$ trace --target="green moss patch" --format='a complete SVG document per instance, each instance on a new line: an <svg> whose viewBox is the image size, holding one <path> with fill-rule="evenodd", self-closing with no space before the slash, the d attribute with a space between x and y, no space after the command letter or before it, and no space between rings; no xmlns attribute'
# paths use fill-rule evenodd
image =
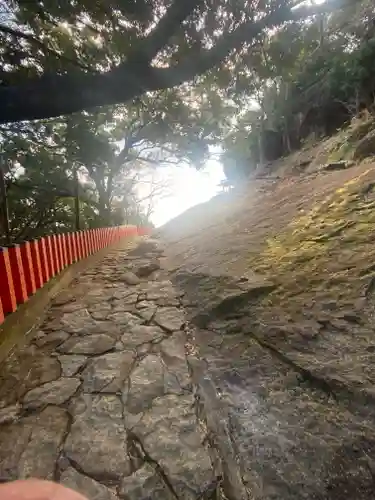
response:
<svg viewBox="0 0 375 500"><path fill-rule="evenodd" d="M266 299L273 303L283 301L288 298L300 295L301 301L326 297L349 300L359 294L364 285L364 278L369 276L374 270L375 254L375 184L369 181L370 169L358 177L347 182L318 205L314 207L307 213L297 218L281 233L267 241L267 248L260 255L250 257L250 265L255 271L266 275L275 281L279 288Z"/></svg>

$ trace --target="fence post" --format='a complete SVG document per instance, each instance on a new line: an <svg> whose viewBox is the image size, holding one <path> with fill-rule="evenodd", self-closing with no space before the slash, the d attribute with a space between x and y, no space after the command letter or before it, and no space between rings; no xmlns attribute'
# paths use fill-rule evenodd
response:
<svg viewBox="0 0 375 500"><path fill-rule="evenodd" d="M32 259L32 262L36 288L40 288L42 287L44 283L40 253L39 248L39 243L37 239L30 241L30 251Z"/></svg>
<svg viewBox="0 0 375 500"><path fill-rule="evenodd" d="M14 289L16 298L17 304L25 303L28 299L28 295L27 295L25 279L22 261L21 255L20 248L18 244L8 246L8 252L11 269L12 273Z"/></svg>
<svg viewBox="0 0 375 500"><path fill-rule="evenodd" d="M65 236L66 242L67 260L68 265L71 265L73 262L73 257L72 240L71 233L67 233Z"/></svg>
<svg viewBox="0 0 375 500"><path fill-rule="evenodd" d="M48 257L48 251L45 238L40 238L38 241L38 246L41 266L41 270L43 281L44 283L48 282L52 274L50 269L50 265Z"/></svg>
<svg viewBox="0 0 375 500"><path fill-rule="evenodd" d="M23 266L25 278L26 290L28 296L33 295L36 291L36 287L35 278L31 254L30 243L27 241L20 246L21 255ZM1 310L0 315L1 317Z"/></svg>
<svg viewBox="0 0 375 500"><path fill-rule="evenodd" d="M14 288L10 262L9 259L8 249L0 246L0 281L1 285L0 292L0 296L2 303L4 313L6 314L16 311L17 305Z"/></svg>
<svg viewBox="0 0 375 500"><path fill-rule="evenodd" d="M59 274L61 267L59 253L59 249L58 240L56 235L51 235L50 238L51 238L52 254L54 263L55 273L55 274Z"/></svg>
<svg viewBox="0 0 375 500"><path fill-rule="evenodd" d="M68 266L68 253L67 246L66 233L62 234L61 235L62 250L63 256L63 262L64 268Z"/></svg>
<svg viewBox="0 0 375 500"><path fill-rule="evenodd" d="M84 257L84 248L83 235L82 231L78 231L80 232L77 232L77 238L79 249L79 260L82 260Z"/></svg>
<svg viewBox="0 0 375 500"><path fill-rule="evenodd" d="M92 230L93 229L88 229L87 233L88 235L89 247L89 251L90 255L94 253L93 237Z"/></svg>
<svg viewBox="0 0 375 500"><path fill-rule="evenodd" d="M94 230L93 228L94 242L94 246L95 252L97 252L99 248L98 243L98 230L96 227Z"/></svg>
<svg viewBox="0 0 375 500"><path fill-rule="evenodd" d="M86 258L89 254L89 250L87 234L87 230L83 230L85 231L82 231L82 235L84 248L84 258Z"/></svg>
<svg viewBox="0 0 375 500"><path fill-rule="evenodd" d="M65 265L64 260L63 247L62 240L62 236L61 234L57 234L56 236L55 234L57 246L57 250L59 262L59 270L60 272L64 269Z"/></svg>
<svg viewBox="0 0 375 500"><path fill-rule="evenodd" d="M48 265L50 273L50 277L54 277L56 274L56 266L53 247L53 241L52 236L46 236L45 239L46 245L47 257Z"/></svg>
<svg viewBox="0 0 375 500"><path fill-rule="evenodd" d="M76 232L72 232L74 233L71 233L72 243L73 258L73 262L77 262L79 259L79 254L77 237L77 233Z"/></svg>
<svg viewBox="0 0 375 500"><path fill-rule="evenodd" d="M82 260L85 256L85 248L84 235L83 231L79 231L79 238L81 253L81 258Z"/></svg>

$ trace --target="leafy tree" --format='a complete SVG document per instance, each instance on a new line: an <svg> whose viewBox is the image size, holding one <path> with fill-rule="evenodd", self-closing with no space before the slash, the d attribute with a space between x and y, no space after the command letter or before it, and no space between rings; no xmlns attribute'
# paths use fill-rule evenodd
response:
<svg viewBox="0 0 375 500"><path fill-rule="evenodd" d="M208 77L212 80L225 78L229 87L233 87L237 80L234 69L238 62L251 58L253 50L270 31L281 27L288 22L306 18L318 12L327 11L357 0L329 0L323 5L304 6L299 0L260 0L255 2L232 0L111 0L107 2L47 0L2 0L7 12L0 26L2 48L0 59L2 84L0 88L0 123L55 117L99 106L128 102L142 95L179 86L187 82L203 80Z"/></svg>
<svg viewBox="0 0 375 500"><path fill-rule="evenodd" d="M248 175L256 166L296 149L312 133L316 136L332 134L347 121L364 107L374 111L375 77L373 63L375 52L375 15L373 3L366 0L350 4L346 9L328 16L321 15L312 22L293 22L274 32L270 32L252 53L246 66L242 60L236 70L240 76L239 85L235 91L236 98L244 110L237 120L236 127L225 137L223 161L229 178L234 179L242 175ZM246 111L246 103L256 108L256 113Z"/></svg>

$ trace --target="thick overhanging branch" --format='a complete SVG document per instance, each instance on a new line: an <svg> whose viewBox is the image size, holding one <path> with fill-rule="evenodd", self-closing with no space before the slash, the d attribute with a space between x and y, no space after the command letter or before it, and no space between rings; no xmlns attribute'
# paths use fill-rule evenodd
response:
<svg viewBox="0 0 375 500"><path fill-rule="evenodd" d="M155 91L173 87L189 81L221 63L233 51L240 49L243 44L253 41L264 29L276 27L289 20L302 19L322 11L327 11L348 5L350 0L328 0L325 4L299 8L292 10L286 6L274 11L257 22L248 22L241 25L232 32L224 34L211 49L202 51L198 56L194 53L194 59L189 55L181 62L169 68L154 68L149 66L147 62L129 60L113 70L104 74L70 73L65 75L47 74L37 78L30 78L20 85L0 87L0 123L56 117L100 106L117 104L126 102L149 91ZM156 49L163 39L159 38L159 31L157 27L145 42L157 36ZM148 51L145 44L148 59L154 55L155 50ZM182 4L181 1L175 0L170 9ZM182 10L187 16L192 12L189 1L189 9ZM193 9L198 5L199 1L192 1ZM167 13L164 19L169 19ZM168 42L165 37L164 45Z"/></svg>
<svg viewBox="0 0 375 500"><path fill-rule="evenodd" d="M140 42L140 45L131 58L133 61L142 61L150 63L155 56L159 53L169 40L180 28L182 23L199 5L204 3L203 0L174 0L167 12L162 18L149 36Z"/></svg>

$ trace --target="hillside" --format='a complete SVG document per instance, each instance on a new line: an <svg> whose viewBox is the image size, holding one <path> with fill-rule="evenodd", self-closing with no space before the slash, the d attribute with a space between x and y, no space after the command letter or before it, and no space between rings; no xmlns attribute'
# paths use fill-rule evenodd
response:
<svg viewBox="0 0 375 500"><path fill-rule="evenodd" d="M231 410L234 440L242 457L243 477L257 499L373 499L375 466L375 401L374 394L375 372L375 258L375 164L371 161L372 122L358 122L329 139L270 166L269 172L249 180L246 186L218 196L209 202L193 208L166 224L159 234L168 243L166 264L171 270L174 282L183 289L191 323L195 325L197 343L219 391Z"/></svg>

